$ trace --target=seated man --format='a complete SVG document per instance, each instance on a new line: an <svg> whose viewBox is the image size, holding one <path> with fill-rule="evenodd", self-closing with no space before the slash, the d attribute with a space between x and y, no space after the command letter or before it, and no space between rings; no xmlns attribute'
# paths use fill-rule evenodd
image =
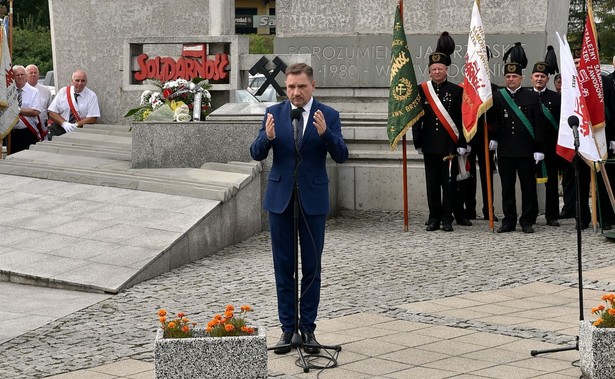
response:
<svg viewBox="0 0 615 379"><path fill-rule="evenodd" d="M68 86L60 89L48 109L49 118L53 123L50 127L50 134L49 139L51 140L53 136L58 136L76 130L76 128L81 128L85 124L94 124L100 116L99 106L97 96L93 91L86 87L87 81L87 74L82 70L77 70L72 75L72 86Z"/></svg>

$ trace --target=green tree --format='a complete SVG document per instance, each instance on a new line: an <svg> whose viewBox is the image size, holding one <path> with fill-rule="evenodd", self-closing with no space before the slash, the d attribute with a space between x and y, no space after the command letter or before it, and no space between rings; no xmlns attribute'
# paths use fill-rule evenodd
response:
<svg viewBox="0 0 615 379"><path fill-rule="evenodd" d="M13 45L12 58L13 64L27 65L32 63L37 65L42 75L53 68L48 0L17 0L13 2ZM6 11L10 6L9 1L5 0L0 0L0 17L6 16Z"/></svg>
<svg viewBox="0 0 615 379"><path fill-rule="evenodd" d="M13 30L13 64L18 64L26 66L29 64L36 64L39 68L40 73L43 75L48 71L53 70L52 51L50 33L49 29L41 28L34 30L26 29L16 26Z"/></svg>
<svg viewBox="0 0 615 379"><path fill-rule="evenodd" d="M592 5L595 23L599 41L601 62L606 63L612 63L612 58L615 54L615 0L593 0ZM570 0L570 7L568 29L568 38L569 44L573 48L582 46L582 37L584 30L587 13L587 4L586 0Z"/></svg>

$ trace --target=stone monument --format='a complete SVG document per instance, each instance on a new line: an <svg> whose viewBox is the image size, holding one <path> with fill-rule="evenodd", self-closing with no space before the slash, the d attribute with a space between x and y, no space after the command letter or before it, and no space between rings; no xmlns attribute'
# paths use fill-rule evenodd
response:
<svg viewBox="0 0 615 379"><path fill-rule="evenodd" d="M315 0L311 1L276 0L276 37L274 54L266 57L271 62L277 55L286 62L305 61L315 67L317 87L315 96L342 112L343 132L352 156L333 177L339 190L332 200L342 209L402 209L401 150L390 152L386 135L387 106L390 56L394 15L397 0ZM123 115L137 104L145 86L133 77L139 67L138 56L144 54L177 59L182 45L194 43L209 44L208 59L217 54L228 54L227 79L212 88L214 108L231 99L234 90L245 87L248 71L261 57L248 55L246 37L234 35L234 0L209 0L198 6L191 0L177 0L171 4L163 2L143 3L114 0L98 1L50 0L55 82L60 86L70 84L70 74L77 68L85 69L89 79L88 86L98 93L103 123L130 123ZM490 63L494 83L502 85L502 55L514 42L522 41L530 62L543 59L548 45L556 45L555 31L565 35L570 0L481 0L481 10L487 42L494 55ZM461 82L472 4L469 0L406 1L404 7L404 23L418 81L426 80L427 57L433 51L439 34L446 30L454 37L457 46L449 72L451 82ZM409 147L410 210L426 210L422 159ZM253 136L260 124L252 114L253 121L246 125L246 132ZM496 211L500 207L498 178L494 190ZM216 122L223 124L225 115L218 113ZM234 146L244 150L248 146Z"/></svg>

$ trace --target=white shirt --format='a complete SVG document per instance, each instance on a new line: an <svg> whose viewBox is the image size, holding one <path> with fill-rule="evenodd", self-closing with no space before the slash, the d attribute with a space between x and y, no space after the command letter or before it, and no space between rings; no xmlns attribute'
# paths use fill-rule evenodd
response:
<svg viewBox="0 0 615 379"><path fill-rule="evenodd" d="M73 105L74 105L81 118L92 117L100 118L100 111L97 96L93 91L86 87L79 95L76 105L73 100ZM61 87L49 107L47 111L58 113L63 118L68 121L69 120L71 111L67 101L66 87ZM74 93L74 86L71 86L71 94Z"/></svg>
<svg viewBox="0 0 615 379"><path fill-rule="evenodd" d="M27 83L26 82L22 90L22 108L30 108L35 109L41 111L42 107L38 90ZM36 117L23 116L35 129L38 124L38 118ZM27 127L20 118L14 128L17 129L23 129L27 128Z"/></svg>
<svg viewBox="0 0 615 379"><path fill-rule="evenodd" d="M39 83L37 83L35 87L39 92L41 103L42 110L41 111L40 118L45 126L47 121L48 117L47 109L51 103L52 99L51 91L45 86Z"/></svg>
<svg viewBox="0 0 615 379"><path fill-rule="evenodd" d="M311 109L311 107L313 103L313 97L311 97L307 104L303 106L302 119L303 117L303 131L302 135L305 135L305 130L307 126L308 119ZM299 108L291 104L291 110L294 109Z"/></svg>

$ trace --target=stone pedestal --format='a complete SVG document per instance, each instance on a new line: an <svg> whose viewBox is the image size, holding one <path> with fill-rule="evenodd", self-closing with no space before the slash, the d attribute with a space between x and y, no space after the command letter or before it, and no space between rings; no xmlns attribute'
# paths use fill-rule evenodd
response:
<svg viewBox="0 0 615 379"><path fill-rule="evenodd" d="M194 338L185 338L173 339L163 338L163 330L159 329L156 336L154 355L156 379L181 379L204 378L216 379L229 378L259 379L267 377L267 358L266 333L264 328L259 327L256 331L254 336L228 337L209 337L204 330L194 330Z"/></svg>
<svg viewBox="0 0 615 379"><path fill-rule="evenodd" d="M198 168L207 162L226 163L230 161L246 162L251 160L249 152L249 147L258 129L254 128L247 128L244 124L216 123L206 121L202 122L171 122L167 123L147 122L137 122L132 124L132 168Z"/></svg>
<svg viewBox="0 0 615 379"><path fill-rule="evenodd" d="M615 378L615 329L611 328L600 328L594 327L590 321L580 321L579 341L580 365L582 374L584 378L591 379L610 379Z"/></svg>

